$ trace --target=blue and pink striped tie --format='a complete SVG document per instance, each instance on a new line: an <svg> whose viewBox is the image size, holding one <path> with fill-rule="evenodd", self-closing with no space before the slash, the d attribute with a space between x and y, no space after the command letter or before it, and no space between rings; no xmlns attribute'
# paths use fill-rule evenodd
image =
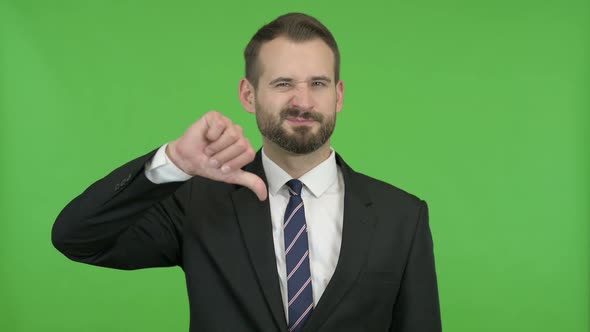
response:
<svg viewBox="0 0 590 332"><path fill-rule="evenodd" d="M289 320L288 327L290 332L300 331L305 322L311 315L313 308L313 298L309 258L309 250L304 208L301 196L302 182L296 179L292 179L286 183L291 196L286 209L284 220L284 231L288 294L288 316Z"/></svg>

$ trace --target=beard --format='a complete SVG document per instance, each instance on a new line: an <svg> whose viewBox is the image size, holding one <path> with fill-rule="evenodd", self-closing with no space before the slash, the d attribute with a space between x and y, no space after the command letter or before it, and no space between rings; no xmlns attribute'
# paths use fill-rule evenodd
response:
<svg viewBox="0 0 590 332"><path fill-rule="evenodd" d="M304 112L296 108L285 108L281 110L277 117L256 102L256 118L259 129L263 137L274 143L286 151L296 154L308 154L317 150L329 140L335 128L336 116L336 111L329 117L317 112ZM321 128L315 134L310 126L297 126L292 128L294 132L290 133L282 126L288 117L296 117L309 120L313 120L319 123Z"/></svg>

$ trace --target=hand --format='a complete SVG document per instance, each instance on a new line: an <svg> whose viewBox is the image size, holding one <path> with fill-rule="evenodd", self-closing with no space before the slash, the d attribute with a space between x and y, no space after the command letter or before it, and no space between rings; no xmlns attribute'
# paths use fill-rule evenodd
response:
<svg viewBox="0 0 590 332"><path fill-rule="evenodd" d="M244 137L242 129L239 125L233 124L230 119L215 111L210 111L189 127L182 136L167 146L166 153L171 161L188 175L196 175L218 181L245 186L254 192L261 201L265 200L267 196L267 187L261 178L254 174L240 170L243 166L251 162L255 158L255 153L248 139Z"/></svg>

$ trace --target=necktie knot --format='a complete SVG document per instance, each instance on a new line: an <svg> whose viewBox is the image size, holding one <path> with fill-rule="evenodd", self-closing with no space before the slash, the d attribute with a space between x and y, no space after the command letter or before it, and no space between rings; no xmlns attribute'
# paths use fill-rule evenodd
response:
<svg viewBox="0 0 590 332"><path fill-rule="evenodd" d="M293 195L300 196L302 190L303 184L300 180L294 179L291 180L286 183L287 187L288 186L290 194Z"/></svg>

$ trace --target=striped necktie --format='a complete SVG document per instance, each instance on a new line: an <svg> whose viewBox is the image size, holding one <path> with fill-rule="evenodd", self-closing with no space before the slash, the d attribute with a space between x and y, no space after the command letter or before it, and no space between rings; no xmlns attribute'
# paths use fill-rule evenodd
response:
<svg viewBox="0 0 590 332"><path fill-rule="evenodd" d="M291 196L286 209L284 220L284 231L286 262L288 297L288 315L289 321L288 325L289 331L300 331L305 322L311 315L313 308L313 299L309 258L309 252L307 232L303 202L301 198L302 182L296 179L292 179L286 183Z"/></svg>

